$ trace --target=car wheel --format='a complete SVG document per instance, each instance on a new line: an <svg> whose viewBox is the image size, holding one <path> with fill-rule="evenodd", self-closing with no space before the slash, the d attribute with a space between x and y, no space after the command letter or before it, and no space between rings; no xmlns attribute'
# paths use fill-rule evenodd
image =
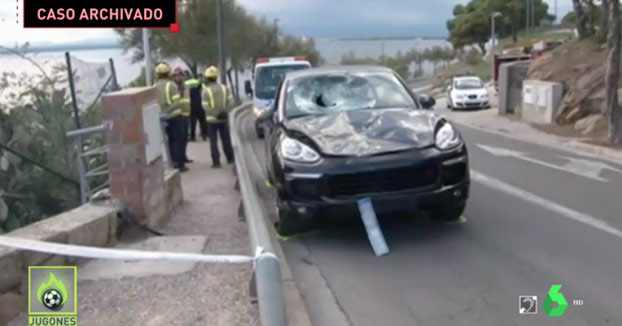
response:
<svg viewBox="0 0 622 326"><path fill-rule="evenodd" d="M300 217L291 210L284 202L277 198L277 215L278 221L276 225L278 233L282 236L291 236L302 232L308 229L305 225Z"/></svg>
<svg viewBox="0 0 622 326"><path fill-rule="evenodd" d="M431 219L435 221L444 223L449 222L454 222L459 220L462 216L466 207L466 203L461 204L449 206L441 209L431 211L430 213Z"/></svg>
<svg viewBox="0 0 622 326"><path fill-rule="evenodd" d="M260 139L264 139L265 135L264 136L264 132L263 130L259 128L255 128L257 137Z"/></svg>
<svg viewBox="0 0 622 326"><path fill-rule="evenodd" d="M278 220L276 224L276 228L280 236L290 236L311 230L311 225L307 223L295 212L281 199L277 197L276 204L276 211Z"/></svg>

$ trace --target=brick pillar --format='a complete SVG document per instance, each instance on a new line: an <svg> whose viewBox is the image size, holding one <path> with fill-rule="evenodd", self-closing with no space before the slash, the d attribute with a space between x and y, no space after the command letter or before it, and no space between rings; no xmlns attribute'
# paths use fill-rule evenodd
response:
<svg viewBox="0 0 622 326"><path fill-rule="evenodd" d="M157 96L155 87L148 88L132 88L106 94L102 97L104 123L109 123L109 130L107 134L109 173L110 171L110 191L112 196L124 201L140 222L145 222L149 225L156 226L162 224L167 216L164 182L164 163L161 151L162 146L158 115Z"/></svg>

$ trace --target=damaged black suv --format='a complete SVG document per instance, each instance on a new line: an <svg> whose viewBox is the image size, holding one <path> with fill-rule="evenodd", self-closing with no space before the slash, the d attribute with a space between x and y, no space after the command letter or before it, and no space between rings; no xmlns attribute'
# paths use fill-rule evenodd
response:
<svg viewBox="0 0 622 326"><path fill-rule="evenodd" d="M312 228L320 219L330 220L358 214L357 200L370 197L378 215L402 211L426 211L433 219L446 222L459 219L464 211L469 192L470 182L467 149L461 136L451 123L428 109L434 105L434 99L427 96L416 97L394 71L383 67L357 66L318 68L290 73L280 83L273 106L259 117L266 122L266 165L268 181L275 187L277 195L278 225L280 234L291 234Z"/></svg>

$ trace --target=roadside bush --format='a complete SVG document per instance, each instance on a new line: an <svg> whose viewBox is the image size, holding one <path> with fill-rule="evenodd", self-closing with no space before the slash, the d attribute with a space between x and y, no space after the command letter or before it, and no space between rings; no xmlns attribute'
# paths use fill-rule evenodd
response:
<svg viewBox="0 0 622 326"><path fill-rule="evenodd" d="M11 74L6 73L0 76L0 97L4 100L0 101L0 144L17 152L52 170L56 171L70 179L77 180L76 155L73 145L65 136L66 132L75 128L72 108L67 89L60 86L66 83L60 68L53 76L45 78ZM79 206L79 190L76 184L50 173L3 148L0 148L0 233L8 232L45 218ZM84 125L99 123L99 107L94 107L80 115Z"/></svg>
<svg viewBox="0 0 622 326"><path fill-rule="evenodd" d="M478 65L482 60L483 58L479 50L473 49L469 49L464 56L464 61L467 65L474 66Z"/></svg>

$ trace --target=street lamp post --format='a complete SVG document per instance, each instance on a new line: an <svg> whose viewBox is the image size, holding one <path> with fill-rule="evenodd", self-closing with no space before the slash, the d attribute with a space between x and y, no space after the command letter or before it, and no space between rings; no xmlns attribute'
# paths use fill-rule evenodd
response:
<svg viewBox="0 0 622 326"><path fill-rule="evenodd" d="M223 13L223 4L222 0L217 0L217 30L218 52L218 62L220 73L221 81L222 85L227 83L226 78L225 49L224 48L224 29L223 24L224 20Z"/></svg>
<svg viewBox="0 0 622 326"><path fill-rule="evenodd" d="M493 52L496 45L496 32L495 27L496 29L495 22L495 18L500 17L503 15L499 12L493 12L491 15L491 50L493 50Z"/></svg>
<svg viewBox="0 0 622 326"><path fill-rule="evenodd" d="M385 41L382 41L381 44L381 56L382 64L385 64Z"/></svg>
<svg viewBox="0 0 622 326"><path fill-rule="evenodd" d="M278 39L279 29L279 25L278 25L280 21L280 19L279 18L275 18L274 21L275 38L276 41Z"/></svg>
<svg viewBox="0 0 622 326"><path fill-rule="evenodd" d="M146 78L145 82L146 86L151 86L153 83L153 77L152 73L153 69L150 46L149 34L149 30L143 27L142 32L142 37L143 49L145 65L145 78Z"/></svg>

